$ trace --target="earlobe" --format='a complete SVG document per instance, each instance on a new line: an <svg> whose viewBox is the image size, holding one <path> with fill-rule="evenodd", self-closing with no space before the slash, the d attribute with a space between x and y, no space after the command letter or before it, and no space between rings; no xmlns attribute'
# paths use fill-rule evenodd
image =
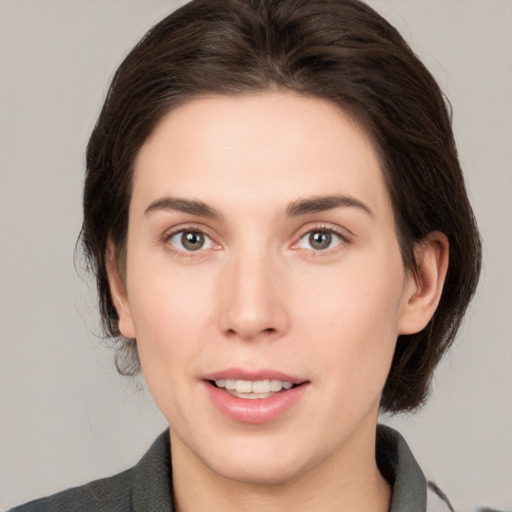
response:
<svg viewBox="0 0 512 512"><path fill-rule="evenodd" d="M118 262L116 256L116 249L111 241L109 242L105 258L108 278L111 296L119 319L119 330L124 337L129 338L135 338L135 331L125 283L125 281L121 275Z"/></svg>
<svg viewBox="0 0 512 512"><path fill-rule="evenodd" d="M449 256L449 243L445 234L436 231L429 234L416 248L417 273L408 276L404 292L404 300L398 321L398 334L413 334L422 330L428 323L434 314L440 300L448 268Z"/></svg>

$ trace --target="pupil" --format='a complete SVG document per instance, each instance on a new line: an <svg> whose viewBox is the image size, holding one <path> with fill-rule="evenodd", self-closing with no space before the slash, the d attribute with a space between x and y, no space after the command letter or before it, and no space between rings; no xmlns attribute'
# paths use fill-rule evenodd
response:
<svg viewBox="0 0 512 512"><path fill-rule="evenodd" d="M194 251L200 249L204 244L204 237L201 233L195 232L187 232L182 235L182 245L188 250Z"/></svg>
<svg viewBox="0 0 512 512"><path fill-rule="evenodd" d="M311 245L314 249L321 250L327 249L331 245L332 235L327 232L314 232L310 234L309 240Z"/></svg>

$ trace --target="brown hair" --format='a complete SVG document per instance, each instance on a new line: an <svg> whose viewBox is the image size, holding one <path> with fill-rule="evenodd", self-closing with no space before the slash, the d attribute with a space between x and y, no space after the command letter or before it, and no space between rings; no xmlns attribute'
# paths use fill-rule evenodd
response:
<svg viewBox="0 0 512 512"><path fill-rule="evenodd" d="M118 317L111 298L105 264L107 241L111 239L122 256L126 241L133 166L137 153L162 116L179 104L201 94L234 94L271 89L291 90L304 95L326 99L356 118L372 138L379 155L394 209L397 233L405 266L415 272L414 246L434 230L447 234L450 245L449 269L439 307L427 327L419 333L399 337L381 403L383 410L394 412L416 409L426 400L434 368L453 340L477 284L481 261L480 238L466 192L452 131L450 113L437 83L394 28L367 5L357 0L193 0L164 19L151 29L125 59L114 76L99 118L88 144L82 243L97 281L100 308L105 334L118 340L121 356L117 368L126 375L140 370L135 341L122 339L118 327Z"/></svg>

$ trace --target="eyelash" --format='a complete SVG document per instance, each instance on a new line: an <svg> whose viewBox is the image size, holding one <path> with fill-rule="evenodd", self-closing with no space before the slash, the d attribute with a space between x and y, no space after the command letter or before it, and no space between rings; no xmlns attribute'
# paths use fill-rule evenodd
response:
<svg viewBox="0 0 512 512"><path fill-rule="evenodd" d="M206 250L211 249L215 250L221 247L220 244L216 243L206 232L202 227L191 225L189 226L182 226L164 234L163 238L163 242L171 253L177 256L187 258L196 257ZM333 235L339 239L339 242L333 247L318 250L312 249L304 249L315 256L326 255L341 249L341 246L351 243L350 237L346 234L330 226L322 225L317 225L306 230L301 233L296 242L292 244L291 248L295 250L300 249L299 244L305 237L314 233L324 233ZM171 243L172 238L178 235L182 236L186 233L192 233L204 236L214 246L203 249L202 247L195 251L189 251L177 248Z"/></svg>

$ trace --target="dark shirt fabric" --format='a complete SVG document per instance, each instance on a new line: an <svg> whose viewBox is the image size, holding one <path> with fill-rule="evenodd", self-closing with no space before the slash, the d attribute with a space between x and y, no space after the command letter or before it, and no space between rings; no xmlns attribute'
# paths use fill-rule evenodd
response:
<svg viewBox="0 0 512 512"><path fill-rule="evenodd" d="M171 466L169 439L169 430L160 435L138 463L130 469L111 477L94 481L88 484L70 489L45 498L39 499L14 508L10 512L153 512L173 512L172 499ZM397 431L379 424L377 434L376 458L380 471L393 488L390 512L427 512L427 481L403 437Z"/></svg>

